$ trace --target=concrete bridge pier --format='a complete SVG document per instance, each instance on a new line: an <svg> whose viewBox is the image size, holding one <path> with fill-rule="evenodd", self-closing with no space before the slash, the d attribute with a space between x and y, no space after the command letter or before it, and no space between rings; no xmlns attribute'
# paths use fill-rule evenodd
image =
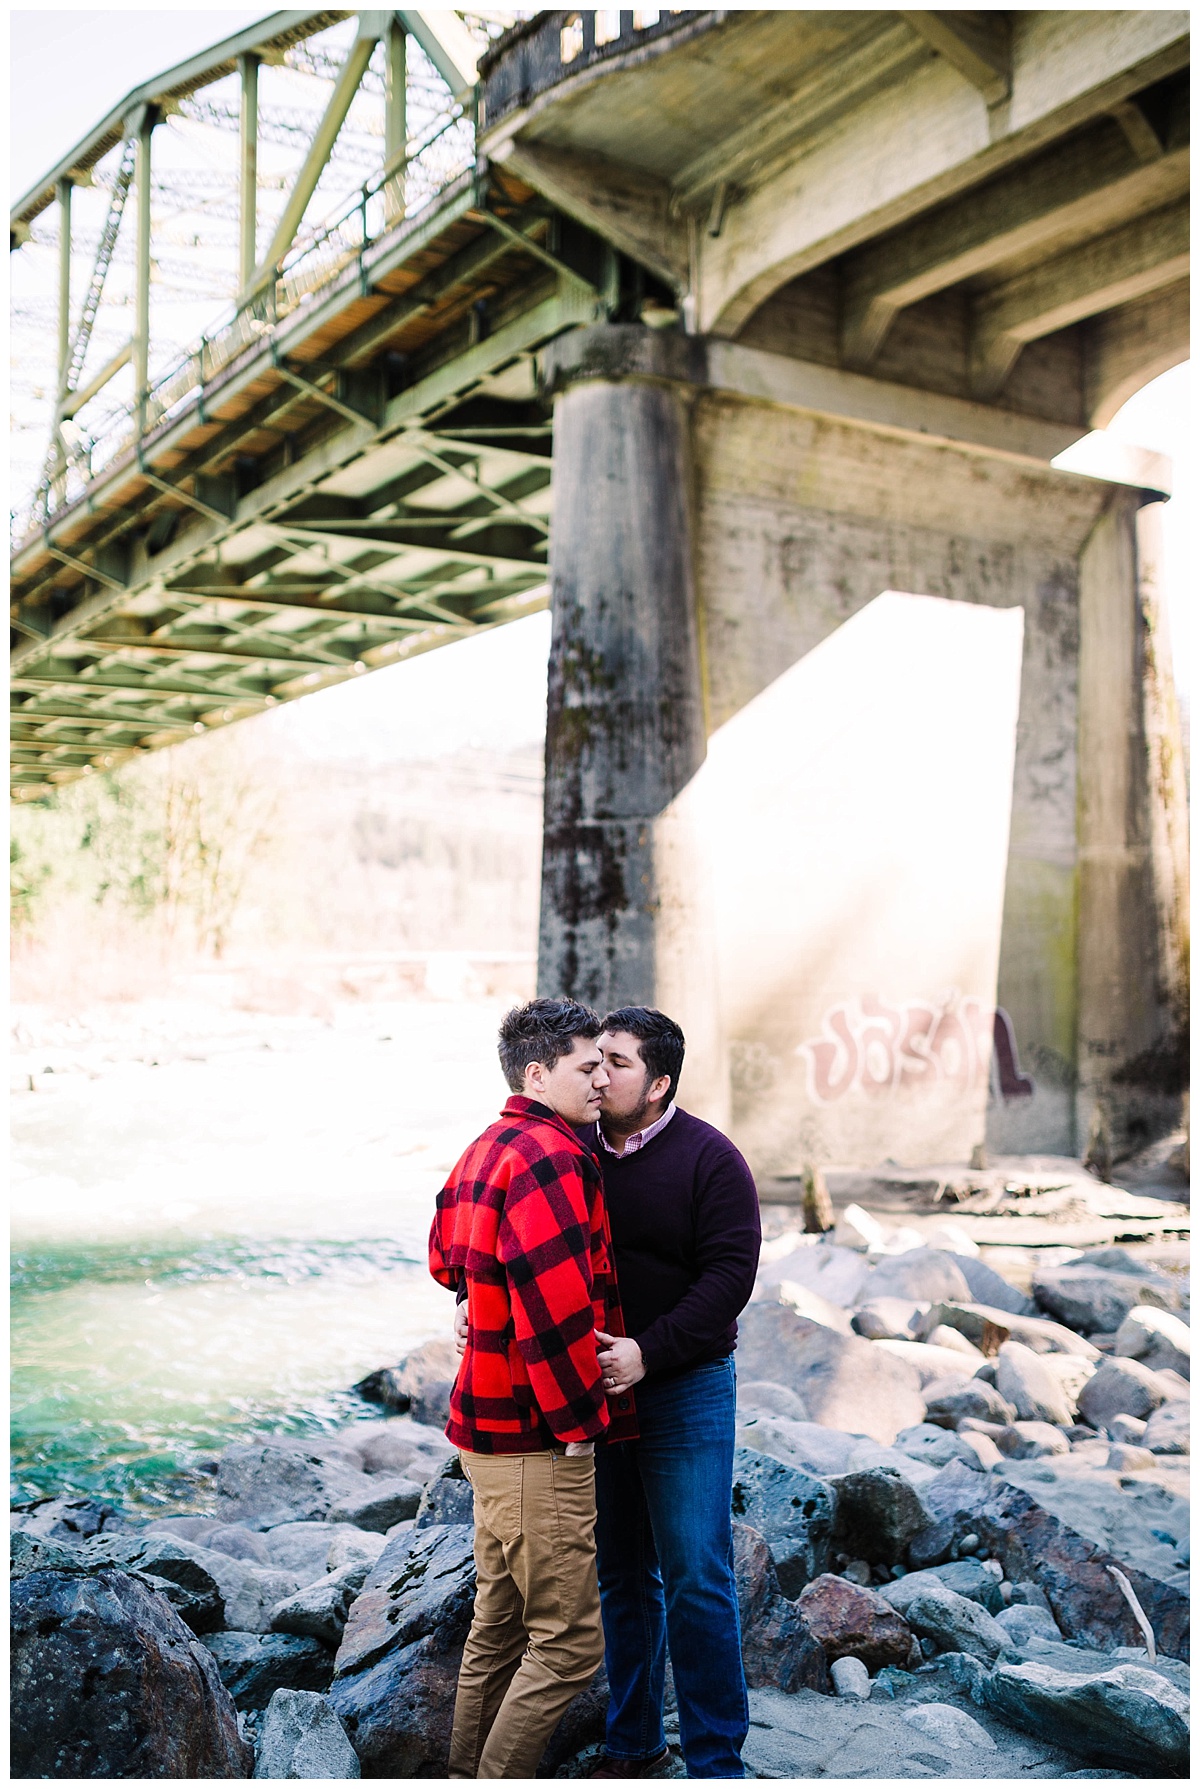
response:
<svg viewBox="0 0 1200 1789"><path fill-rule="evenodd" d="M1092 530L1080 558L1079 723L1079 967L1077 1145L1101 1169L1178 1125L1188 1075L1188 881L1187 804L1179 720L1162 599L1162 503L1146 503L1133 493L1118 493Z"/></svg>
<svg viewBox="0 0 1200 1789"><path fill-rule="evenodd" d="M551 552L553 630L549 677L539 987L545 996L572 995L600 1008L655 1001L660 908L655 865L655 822L705 758L705 732L694 583L689 433L685 399L677 388L636 380L609 382L585 378L567 385L556 398L554 438L555 513Z"/></svg>
<svg viewBox="0 0 1200 1789"><path fill-rule="evenodd" d="M1158 604L1155 489L1054 469L1070 428L817 367L749 346L631 326L597 325L560 338L544 354L544 386L555 398L555 520L551 555L553 608L539 988L601 1005L651 1001L680 1017L690 1043L683 1096L691 1109L728 1126L760 1176L792 1177L808 1162L967 1160L975 1149L1126 1156L1179 1121L1186 1003L1184 812L1179 736Z"/></svg>

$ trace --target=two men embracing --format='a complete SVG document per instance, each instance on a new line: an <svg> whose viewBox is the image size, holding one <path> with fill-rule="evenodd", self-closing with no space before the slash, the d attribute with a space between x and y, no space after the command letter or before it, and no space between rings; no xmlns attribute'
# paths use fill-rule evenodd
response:
<svg viewBox="0 0 1200 1789"><path fill-rule="evenodd" d="M691 1777L740 1777L748 1718L732 1557L730 1510L734 1432L736 1319L753 1290L760 1238L757 1194L748 1167L727 1137L675 1105L685 1041L678 1024L651 1008L623 1007L601 1019L574 1001L536 1000L507 1014L499 1036L500 1062L512 1094L498 1119L466 1151L440 1194L430 1240L430 1271L459 1297L456 1327L462 1351L448 1429L475 1493L476 1605L459 1679L449 1766L450 1777L531 1777L560 1716L605 1660L610 1690L605 1757L595 1777L657 1776L668 1762L663 1726L666 1659L671 1656L684 1762Z"/></svg>

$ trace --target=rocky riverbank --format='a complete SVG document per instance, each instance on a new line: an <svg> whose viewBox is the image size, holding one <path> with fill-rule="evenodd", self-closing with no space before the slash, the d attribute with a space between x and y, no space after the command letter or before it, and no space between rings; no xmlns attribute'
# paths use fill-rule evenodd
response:
<svg viewBox="0 0 1200 1789"><path fill-rule="evenodd" d="M744 1653L752 1707L747 1769L761 1777L1183 1776L1188 1760L1188 1511L1190 1338L1185 1280L1152 1246L1044 1250L1000 1274L964 1234L907 1234L851 1206L831 1239L785 1231L772 1237L739 1343L739 1428L733 1506ZM323 1438L258 1437L213 1459L206 1512L139 1522L96 1502L59 1496L13 1511L14 1776L436 1777L444 1775L455 1679L473 1602L471 1493L440 1430L454 1362L448 1343L434 1341L357 1388L390 1413ZM542 1761L541 1776L586 1776L603 1740L604 1675L569 1708Z"/></svg>

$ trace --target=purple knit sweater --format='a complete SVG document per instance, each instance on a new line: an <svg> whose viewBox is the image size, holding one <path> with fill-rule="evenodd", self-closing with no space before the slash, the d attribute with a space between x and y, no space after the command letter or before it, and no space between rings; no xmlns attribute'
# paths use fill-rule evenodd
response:
<svg viewBox="0 0 1200 1789"><path fill-rule="evenodd" d="M751 1172L738 1150L719 1130L679 1109L664 1130L637 1152L620 1158L599 1150L620 1292L628 1334L639 1342L649 1376L661 1377L729 1355L736 1346L737 1317L750 1298L756 1273L761 1236L758 1198Z"/></svg>

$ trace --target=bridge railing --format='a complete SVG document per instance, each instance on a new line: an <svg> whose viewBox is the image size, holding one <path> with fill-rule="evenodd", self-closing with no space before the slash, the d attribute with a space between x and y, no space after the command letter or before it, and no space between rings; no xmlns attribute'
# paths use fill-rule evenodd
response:
<svg viewBox="0 0 1200 1789"><path fill-rule="evenodd" d="M479 70L482 85L480 127L490 129L510 112L568 77L575 76L594 65L672 33L707 15L684 9L644 9L631 11L590 9L582 11L546 11L513 26L480 57Z"/></svg>
<svg viewBox="0 0 1200 1789"><path fill-rule="evenodd" d="M471 113L457 106L393 167L386 168L354 191L332 215L294 245L270 281L245 308L228 315L155 379L146 392L107 411L66 447L52 476L42 482L28 503L11 514L11 540L14 548L85 494L92 481L138 442L202 403L206 386L261 342L276 324L329 290L353 268L367 289L366 255L384 235L410 227L475 163L475 127Z"/></svg>

